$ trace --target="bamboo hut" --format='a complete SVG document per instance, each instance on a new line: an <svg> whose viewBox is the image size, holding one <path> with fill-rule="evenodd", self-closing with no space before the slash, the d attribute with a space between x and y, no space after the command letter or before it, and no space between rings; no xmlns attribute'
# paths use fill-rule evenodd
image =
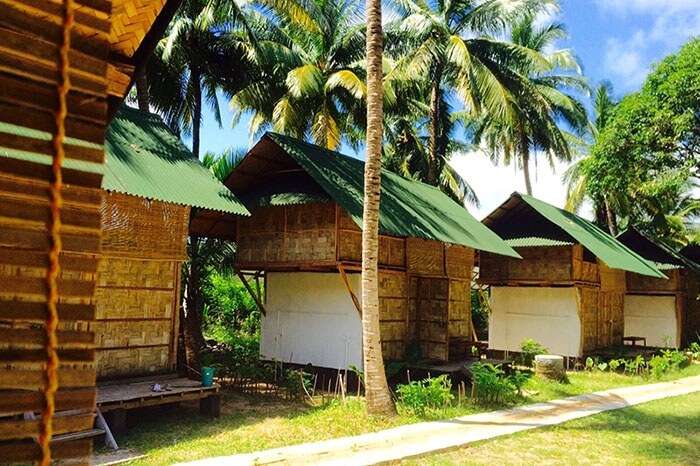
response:
<svg viewBox="0 0 700 466"><path fill-rule="evenodd" d="M103 153L104 134L110 118L119 106L136 70L141 69L180 2L176 1L111 0L75 1L73 24L65 20L63 1L7 0L0 9L0 168L0 339L2 362L0 373L0 458L5 462L36 460L50 452L55 459L72 459L79 463L87 463L91 450L91 439L84 434L92 429L95 403L95 356L93 335L88 329L95 316L94 292L100 251ZM62 225L58 232L62 240L57 296L47 284L54 282L49 272L57 262L48 255L57 236L50 227L58 224L50 212L52 186L63 193ZM57 300L59 366L54 378L51 345L47 335L53 335L54 305ZM53 181L51 165L66 155L62 165L63 187ZM68 75L71 83L65 100L59 90ZM58 381L58 392L54 395L46 380ZM58 109L62 101L68 106L65 119ZM55 412L46 408L50 400L55 400ZM78 330L65 330L78 322ZM66 36L71 37L70 46L62 40ZM56 147L50 141L58 133ZM41 446L36 440L42 431ZM89 144L75 144L78 139Z"/></svg>
<svg viewBox="0 0 700 466"><path fill-rule="evenodd" d="M266 312L262 323L261 358L324 368L346 369L351 366L362 367L362 341L359 299L360 292L361 230L364 163L360 160L277 134L267 134L255 145L225 183L249 208L252 216L240 219L237 228L237 268L265 277L265 295L260 304ZM435 188L385 170L382 175L379 264L382 349L386 359L401 359L412 342L424 358L439 361L464 357L474 333L471 321L470 287L475 249L517 257L513 250L477 221L463 208Z"/></svg>
<svg viewBox="0 0 700 466"><path fill-rule="evenodd" d="M623 312L626 271L657 277L664 277L653 265L589 222L575 215L523 194L515 193L482 222L507 241L524 259L517 260L488 253L480 254L479 269L480 283L491 286L491 312L489 320L489 348L495 352L519 352L524 339L532 339L547 347L551 353L569 357L579 357L598 349L623 344Z"/></svg>
<svg viewBox="0 0 700 466"><path fill-rule="evenodd" d="M662 243L653 241L631 226L619 235L617 239L644 258L655 263L657 268L662 271L669 279L662 279L631 273L627 273L627 291L624 310L624 332L626 337L641 337L647 346L660 347L680 347L695 339L700 331L697 300L698 292L698 277L700 266Z"/></svg>

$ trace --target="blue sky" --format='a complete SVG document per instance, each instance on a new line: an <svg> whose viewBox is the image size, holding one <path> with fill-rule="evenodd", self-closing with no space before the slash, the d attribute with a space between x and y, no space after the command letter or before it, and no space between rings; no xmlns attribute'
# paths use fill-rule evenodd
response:
<svg viewBox="0 0 700 466"><path fill-rule="evenodd" d="M567 25L570 38L559 43L560 47L572 48L582 62L584 72L593 86L604 79L611 81L618 96L638 89L652 65L676 50L690 38L700 34L700 0L561 0L561 10L554 16ZM525 189L521 174L512 167L493 167L478 151L455 156L451 164L474 186L481 200L481 208L468 207L479 218L491 211L513 191ZM247 127L247 119L243 118L237 126L232 128L228 102L221 100L224 117L223 128L219 128L210 113L206 115L202 133L202 150L218 152L232 146L247 148L250 144ZM533 194L557 205L563 205L565 194L559 177L566 166L557 165L554 172L542 162L537 168Z"/></svg>

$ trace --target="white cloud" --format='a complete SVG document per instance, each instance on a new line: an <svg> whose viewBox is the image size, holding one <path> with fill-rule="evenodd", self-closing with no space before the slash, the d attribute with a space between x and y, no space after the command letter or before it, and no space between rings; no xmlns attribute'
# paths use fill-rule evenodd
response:
<svg viewBox="0 0 700 466"><path fill-rule="evenodd" d="M522 172L512 166L496 166L479 150L453 156L449 162L461 176L472 186L480 200L482 206L478 209L469 205L468 209L476 218L481 219L487 215L507 199L510 194L515 191L525 192L524 178ZM559 162L555 163L554 172L542 158L535 172L534 164L531 165L531 172L534 196L559 207L563 207L566 199L566 189L561 180L561 175L569 164Z"/></svg>
<svg viewBox="0 0 700 466"><path fill-rule="evenodd" d="M624 41L614 38L608 39L604 60L604 64L608 72L611 75L622 80L626 88L630 89L639 87L648 73L650 65L643 52L644 48L644 35L638 31L631 39Z"/></svg>
<svg viewBox="0 0 700 466"><path fill-rule="evenodd" d="M626 91L637 88L641 83L660 53L665 55L673 52L690 38L700 33L700 0L596 0L596 3L605 14L611 14L623 18L632 17L636 19L646 16L650 25L643 29L639 29L629 38L612 38L608 40L605 56L605 67L610 74L621 79Z"/></svg>

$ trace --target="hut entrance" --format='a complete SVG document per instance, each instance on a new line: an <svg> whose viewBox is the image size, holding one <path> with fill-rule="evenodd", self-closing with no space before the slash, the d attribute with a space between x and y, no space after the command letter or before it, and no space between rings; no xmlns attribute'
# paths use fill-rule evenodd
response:
<svg viewBox="0 0 700 466"><path fill-rule="evenodd" d="M449 320L448 311L448 297L449 282L448 278L420 277L411 277L412 287L416 294L415 305L416 338L420 347L422 356L426 358L444 361L448 360L448 324Z"/></svg>

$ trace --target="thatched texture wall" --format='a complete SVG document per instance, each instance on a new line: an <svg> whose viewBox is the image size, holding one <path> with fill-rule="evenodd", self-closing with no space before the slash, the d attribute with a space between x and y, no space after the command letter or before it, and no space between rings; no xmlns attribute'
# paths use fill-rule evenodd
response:
<svg viewBox="0 0 700 466"><path fill-rule="evenodd" d="M576 291L576 310L580 323L580 355L605 347L622 344L624 325L623 313L626 284L624 271L611 269L601 262L590 257L580 244L572 245L516 248L523 260L512 259L491 254L480 254L480 282L488 285L512 287L528 287L532 286L545 287L573 287ZM551 332L557 332L557 328L552 327ZM547 341L541 341L542 345L547 346Z"/></svg>
<svg viewBox="0 0 700 466"><path fill-rule="evenodd" d="M100 262L96 294L96 320L91 326L95 334L97 369L97 378L106 379L124 376L136 376L173 370L175 366L180 275L180 267L185 255L189 208L117 193L105 193L102 209L103 234L102 241L103 258Z"/></svg>
<svg viewBox="0 0 700 466"><path fill-rule="evenodd" d="M523 259L512 258L486 253L480 255L480 277L484 283L503 284L513 282L524 284L567 284L573 282L599 283L598 267L594 259L584 260L584 251L581 245L569 245L538 247L523 247L517 249Z"/></svg>
<svg viewBox="0 0 700 466"><path fill-rule="evenodd" d="M419 238L400 238L381 235L379 249L381 326L384 354L387 359L399 359L403 357L409 344L415 340L421 348L423 356L433 359L444 360L466 354L473 334L471 319L471 277L474 261L473 249ZM361 230L344 210L334 203L317 202L293 206L264 207L252 210L252 217L240 219L237 236L238 240L237 266L244 270L286 271L292 270L337 271L340 263L346 270L357 272L361 261Z"/></svg>

